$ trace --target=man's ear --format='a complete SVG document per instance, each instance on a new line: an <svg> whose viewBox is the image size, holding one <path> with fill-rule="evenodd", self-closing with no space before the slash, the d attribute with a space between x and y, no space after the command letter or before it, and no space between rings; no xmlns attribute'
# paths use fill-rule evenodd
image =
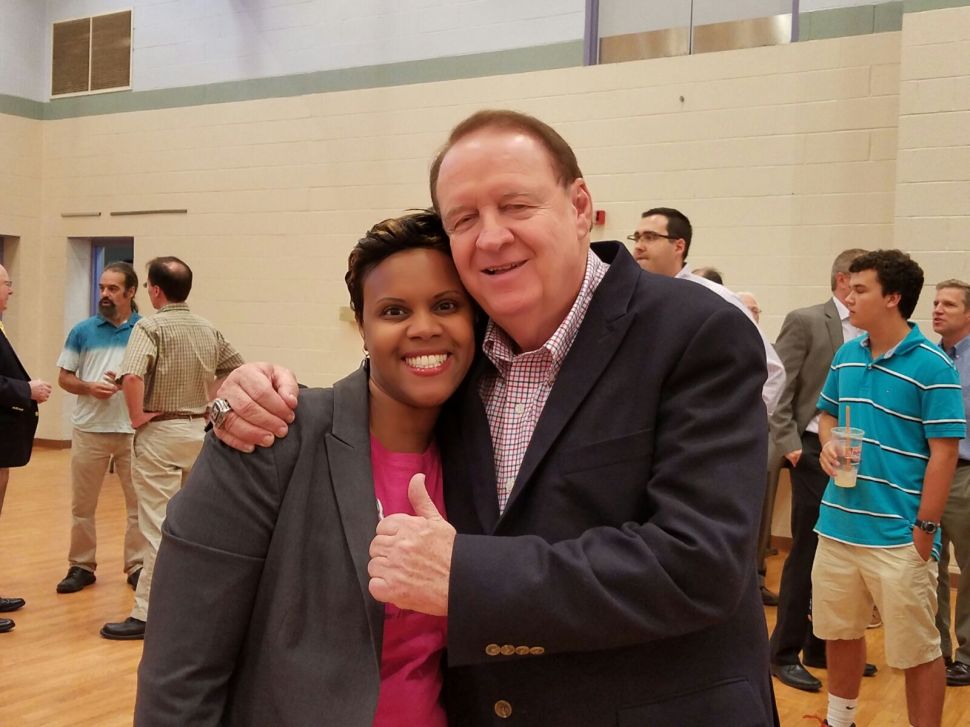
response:
<svg viewBox="0 0 970 727"><path fill-rule="evenodd" d="M593 206L591 194L583 178L577 178L570 184L570 200L576 211L578 227L583 235L588 234L592 227L593 221Z"/></svg>
<svg viewBox="0 0 970 727"><path fill-rule="evenodd" d="M686 248L686 241L682 238L678 238L672 242L676 251L680 254L682 263L684 259L684 255Z"/></svg>

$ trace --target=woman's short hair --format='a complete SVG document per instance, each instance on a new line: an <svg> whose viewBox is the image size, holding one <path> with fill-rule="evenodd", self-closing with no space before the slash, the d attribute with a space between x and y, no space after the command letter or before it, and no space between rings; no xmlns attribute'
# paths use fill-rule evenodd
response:
<svg viewBox="0 0 970 727"><path fill-rule="evenodd" d="M365 277L385 259L398 252L414 249L433 249L451 257L449 241L438 215L431 210L421 210L385 220L374 225L355 245L348 258L348 269L345 280L350 296L351 307L359 325L363 319L363 290Z"/></svg>

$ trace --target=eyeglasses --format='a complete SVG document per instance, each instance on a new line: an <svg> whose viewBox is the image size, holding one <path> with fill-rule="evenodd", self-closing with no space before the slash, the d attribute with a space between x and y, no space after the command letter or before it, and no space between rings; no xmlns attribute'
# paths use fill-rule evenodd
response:
<svg viewBox="0 0 970 727"><path fill-rule="evenodd" d="M646 231L644 232L636 232L630 235L628 235L626 239L634 242L652 242L661 239L673 240L680 239L674 236L662 234L651 231Z"/></svg>
<svg viewBox="0 0 970 727"><path fill-rule="evenodd" d="M13 285L13 284L12 280L6 280L2 282L5 286L12 289Z"/></svg>

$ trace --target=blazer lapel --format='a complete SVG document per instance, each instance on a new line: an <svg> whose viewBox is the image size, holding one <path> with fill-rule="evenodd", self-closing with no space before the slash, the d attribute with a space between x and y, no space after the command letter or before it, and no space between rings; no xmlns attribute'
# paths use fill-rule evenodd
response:
<svg viewBox="0 0 970 727"><path fill-rule="evenodd" d="M381 655L384 618L384 607L371 596L368 589L369 577L367 570L369 559L369 549L378 520L371 465L368 414L368 386L366 370L362 369L334 384L334 404L332 432L326 435L327 451L334 491L349 551L354 564L366 609L378 663Z"/></svg>
<svg viewBox="0 0 970 727"><path fill-rule="evenodd" d="M832 345L832 356L843 345L844 339L842 325L837 308L831 299L824 305L825 321L830 341Z"/></svg>
<svg viewBox="0 0 970 727"><path fill-rule="evenodd" d="M623 247L613 242L618 248L610 268L594 295L575 340L564 362L529 443L503 516L510 511L528 485L529 480L575 412L590 393L617 350L634 318L629 311L629 303L641 270Z"/></svg>

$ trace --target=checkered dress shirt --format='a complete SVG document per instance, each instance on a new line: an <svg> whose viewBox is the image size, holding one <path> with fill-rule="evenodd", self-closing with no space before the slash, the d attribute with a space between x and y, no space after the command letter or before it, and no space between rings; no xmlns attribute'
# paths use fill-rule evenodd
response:
<svg viewBox="0 0 970 727"><path fill-rule="evenodd" d="M485 407L492 438L499 510L504 511L527 448L563 362L575 339L596 289L610 267L589 250L584 279L575 302L565 319L544 345L533 351L516 354L513 342L503 330L489 321L482 349L497 371L484 377L480 383L479 392Z"/></svg>
<svg viewBox="0 0 970 727"><path fill-rule="evenodd" d="M131 373L143 378L145 383L144 411L173 412L204 412L209 398L209 387L215 379L223 377L244 362L240 355L207 320L190 312L186 303L177 303L164 306L153 315L140 319L132 330L118 377Z"/></svg>

